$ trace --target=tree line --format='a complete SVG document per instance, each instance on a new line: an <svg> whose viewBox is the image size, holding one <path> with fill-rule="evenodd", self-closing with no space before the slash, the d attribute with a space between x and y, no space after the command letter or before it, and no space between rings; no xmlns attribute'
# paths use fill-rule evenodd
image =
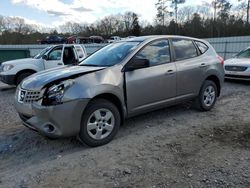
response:
<svg viewBox="0 0 250 188"><path fill-rule="evenodd" d="M27 24L24 19L17 17L8 17L0 16L0 44L36 44L40 40L51 34L58 34L67 37L73 35L88 37L89 36L101 36L105 38L115 35L123 37L130 36L153 35L160 35L164 34L169 35L182 35L200 38L222 37L235 36L241 36L250 35L249 11L250 7L250 0L239 0L239 4L235 5L231 4L229 0L215 0L210 3L203 3L203 5L195 6L186 5L185 0L156 0L155 5L157 12L153 23L140 19L140 15L133 12L125 12L124 14L110 15L91 24L83 24L68 22L56 28L50 29L33 24Z"/></svg>

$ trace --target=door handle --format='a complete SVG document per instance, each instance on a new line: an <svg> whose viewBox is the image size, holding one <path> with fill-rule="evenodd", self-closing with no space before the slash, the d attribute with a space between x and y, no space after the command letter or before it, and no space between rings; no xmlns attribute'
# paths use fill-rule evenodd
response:
<svg viewBox="0 0 250 188"><path fill-rule="evenodd" d="M206 66L206 63L201 63L200 66L201 68Z"/></svg>
<svg viewBox="0 0 250 188"><path fill-rule="evenodd" d="M62 63L58 63L57 65L64 65Z"/></svg>
<svg viewBox="0 0 250 188"><path fill-rule="evenodd" d="M174 70L168 70L166 74L169 75L174 74Z"/></svg>

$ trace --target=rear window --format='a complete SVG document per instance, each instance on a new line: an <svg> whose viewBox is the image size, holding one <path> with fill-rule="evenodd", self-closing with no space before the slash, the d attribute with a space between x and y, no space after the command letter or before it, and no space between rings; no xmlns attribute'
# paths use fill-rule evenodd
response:
<svg viewBox="0 0 250 188"><path fill-rule="evenodd" d="M191 40L181 39L172 39L175 55L176 60L182 60L192 58L198 56L196 48Z"/></svg>
<svg viewBox="0 0 250 188"><path fill-rule="evenodd" d="M203 54L208 50L208 46L204 43L203 42L195 41L196 44L201 54Z"/></svg>

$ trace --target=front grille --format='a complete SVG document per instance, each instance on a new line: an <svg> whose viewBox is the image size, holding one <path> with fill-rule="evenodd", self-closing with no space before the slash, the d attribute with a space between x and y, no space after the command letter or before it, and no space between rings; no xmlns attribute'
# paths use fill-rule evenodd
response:
<svg viewBox="0 0 250 188"><path fill-rule="evenodd" d="M18 93L18 101L21 102L26 103L30 103L38 101L41 97L41 93L38 91L32 91L28 90L20 89Z"/></svg>
<svg viewBox="0 0 250 188"><path fill-rule="evenodd" d="M236 71L241 72L246 71L248 67L242 66L225 66L225 70L228 71Z"/></svg>

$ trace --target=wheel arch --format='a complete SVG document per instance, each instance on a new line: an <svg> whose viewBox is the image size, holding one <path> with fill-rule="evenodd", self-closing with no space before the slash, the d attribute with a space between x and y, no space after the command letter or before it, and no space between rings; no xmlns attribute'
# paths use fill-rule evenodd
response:
<svg viewBox="0 0 250 188"><path fill-rule="evenodd" d="M219 97L221 93L221 87L220 78L219 80L218 76L214 75L209 75L211 76L207 76L205 80L206 81L207 80L211 81L215 83L217 87L217 92L218 92L217 96Z"/></svg>
<svg viewBox="0 0 250 188"><path fill-rule="evenodd" d="M124 106L121 99L119 97L112 93L101 93L103 94L99 94L92 98L89 102L90 102L96 99L104 99L111 102L112 103L117 107L120 113L121 119L121 121L122 125L124 121L126 115Z"/></svg>
<svg viewBox="0 0 250 188"><path fill-rule="evenodd" d="M15 84L17 81L18 76L22 74L23 73L27 73L25 72L32 73L33 74L37 72L36 70L32 69L23 69L25 70L21 70L18 72L17 73L15 76Z"/></svg>

